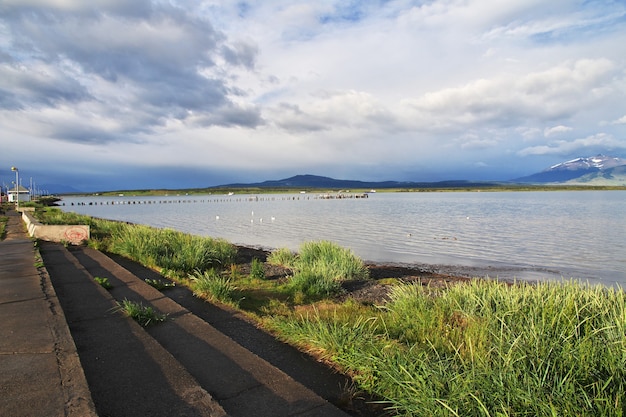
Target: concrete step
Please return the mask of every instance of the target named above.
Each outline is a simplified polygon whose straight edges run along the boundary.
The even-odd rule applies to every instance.
[[[258,327],[256,323],[240,311],[230,307],[207,302],[194,296],[189,288],[180,285],[163,291],[164,294],[248,350],[273,365],[323,398],[354,415],[363,416],[381,415],[380,411],[368,406],[368,402],[375,399],[366,399],[362,396],[354,397],[353,383],[349,378],[290,345],[282,342]],[[149,279],[162,280],[162,276],[155,271],[137,263],[116,255],[109,255],[114,261],[143,280]]]
[[[228,416],[226,412],[198,383],[177,360],[139,325],[116,311],[116,300],[102,288],[68,250],[61,245],[44,242],[39,249],[62,308],[79,355],[97,412],[100,416],[120,416],[189,417],[193,416],[212,417]]]
[[[203,400],[211,405],[211,416],[222,411],[232,416],[347,416],[345,413],[267,361],[254,354],[201,318],[151,286],[103,253],[84,247],[75,248],[69,251],[60,245],[45,244],[41,249],[47,266],[50,253],[60,252],[82,272],[79,282],[65,284],[67,294],[79,299],[68,303],[68,310],[80,310],[74,327],[77,331],[87,332],[93,321],[85,322],[85,314],[99,320],[111,319],[113,305],[125,299],[151,306],[169,317],[166,322],[140,330],[163,348],[178,363],[174,368],[180,367],[192,377],[197,384],[196,389],[207,393]],[[92,279],[97,276],[108,278],[114,288],[107,295],[106,306],[98,306],[102,301],[86,302],[86,288],[89,283],[89,292],[96,290],[102,295],[104,290]],[[124,372],[130,376],[135,372],[136,365],[132,365]],[[104,343],[108,336],[99,336],[99,342]],[[97,396],[93,394],[96,406],[99,410]],[[51,266],[50,276],[54,275],[54,265]],[[98,322],[98,326],[106,327],[105,322]],[[82,350],[77,340],[79,355]],[[121,319],[118,312],[116,320]]]

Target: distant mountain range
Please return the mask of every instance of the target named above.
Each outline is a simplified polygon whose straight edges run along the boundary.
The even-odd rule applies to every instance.
[[[407,182],[393,181],[371,182],[352,180],[341,180],[323,176],[311,175],[297,175],[289,178],[278,180],[270,180],[258,183],[240,183],[223,185],[215,188],[299,188],[308,189],[315,188],[342,189],[346,190],[353,189],[379,189],[402,188],[447,188],[470,187],[482,187],[498,185],[501,183],[493,182],[487,182],[456,180],[433,182]]]
[[[210,187],[206,189],[235,188],[245,188],[326,189],[341,190],[362,189],[360,190],[401,188],[408,189],[466,188],[482,188],[505,185],[522,184],[611,186],[626,186],[626,159],[599,154],[595,156],[578,158],[554,165],[540,172],[527,176],[504,181],[480,181],[452,180],[433,182],[390,181],[371,182],[367,181],[334,179],[329,177],[313,175],[297,175],[289,178],[277,180],[270,180],[257,183],[237,183]],[[38,187],[50,194],[77,194],[81,192],[69,186],[57,184],[46,184]]]
[[[523,177],[511,180],[511,182],[518,183],[553,184],[592,185],[626,185],[626,159],[599,154],[595,156],[578,158],[554,165],[538,173]]]
[[[73,187],[61,184],[43,184],[36,187],[44,194],[53,194],[51,195],[60,194],[74,194],[82,192]]]
[[[582,157],[554,165],[538,173],[527,176],[506,181],[472,181],[456,180],[433,182],[384,181],[380,182],[369,182],[353,180],[339,180],[323,176],[309,175],[297,175],[289,178],[278,180],[271,180],[258,183],[239,184],[229,184],[214,188],[310,188],[347,189],[378,189],[401,188],[459,188],[470,187],[475,188],[495,186],[506,184],[555,184],[578,185],[603,185],[626,186],[626,159],[608,156],[600,154],[592,157]]]

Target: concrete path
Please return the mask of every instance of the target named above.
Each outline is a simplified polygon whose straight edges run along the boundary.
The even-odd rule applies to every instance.
[[[37,268],[34,244],[25,231],[21,218],[16,211],[9,211],[6,237],[0,245],[0,415],[13,417],[52,416],[86,417],[97,416],[74,343],[67,327],[65,317],[46,272]]]

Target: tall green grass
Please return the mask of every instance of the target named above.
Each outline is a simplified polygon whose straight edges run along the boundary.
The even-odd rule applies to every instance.
[[[268,263],[274,265],[278,265],[293,269],[295,266],[295,262],[298,256],[287,248],[280,248],[273,251],[268,255],[267,260]]]
[[[361,259],[354,255],[351,250],[344,248],[333,242],[327,241],[313,241],[303,243],[300,247],[295,263],[295,269],[302,271],[308,270],[339,282],[344,281],[360,279],[365,279],[369,277],[369,272]]]
[[[53,207],[35,210],[34,215],[38,220],[45,224],[52,225],[60,225],[64,224],[67,225],[86,224],[91,225],[94,218],[87,216],[74,213],[61,211],[61,209]]]
[[[251,262],[250,271],[250,277],[254,279],[265,279],[266,276],[263,264],[258,258],[253,258]]]
[[[626,297],[623,291],[589,286],[572,282],[509,286],[495,282],[477,281],[467,285],[459,285],[437,292],[419,285],[400,285],[391,292],[391,300],[384,308],[359,317],[313,313],[294,319],[274,318],[273,326],[288,340],[321,352],[353,375],[360,385],[387,400],[389,407],[402,416],[622,416],[626,412]]]
[[[292,252],[285,248],[277,249],[269,254],[267,261],[272,264],[285,266],[297,272],[304,271],[310,271],[340,282],[343,281],[359,279],[367,279],[369,276],[369,272],[363,261],[354,254],[350,249],[344,248],[333,242],[327,241],[312,241],[301,244],[297,254]]]
[[[151,227],[136,225],[128,225],[111,236],[110,250],[114,252],[133,259],[146,265],[177,271],[186,274],[191,273],[196,270],[204,270],[217,267],[222,267],[231,263],[236,254],[236,248],[231,244],[221,239],[195,236],[168,229],[156,229]]]
[[[330,275],[326,275],[321,271],[307,270],[303,270],[294,274],[291,278],[286,288],[292,295],[296,304],[300,304],[334,296],[340,293],[342,289],[340,282],[334,279]]]
[[[92,238],[89,244],[97,249],[116,253],[141,263],[147,266],[161,268],[165,270],[174,271],[179,275],[186,276],[194,271],[227,266],[234,260],[236,253],[236,247],[223,239],[195,236],[168,229],[159,229],[151,227],[98,219],[86,216],[63,212],[57,208],[40,211],[38,215],[41,221],[47,224],[89,224]]]
[[[303,243],[300,247],[299,252],[295,254],[286,249],[280,249],[271,253],[268,258],[268,262],[284,266],[293,270],[293,274],[287,288],[291,292],[296,303],[303,303],[333,296],[341,292],[341,283],[345,281],[369,278],[369,272],[363,261],[350,250],[328,241],[313,241]]]
[[[231,278],[222,275],[214,269],[201,272],[197,271],[189,276],[192,282],[191,287],[194,295],[211,301],[216,301],[237,307],[242,298],[238,296],[237,288]]]

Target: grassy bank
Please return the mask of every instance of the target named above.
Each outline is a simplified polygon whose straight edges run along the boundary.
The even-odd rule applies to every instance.
[[[400,415],[467,416],[622,416],[625,410],[624,399],[626,379],[626,299],[623,292],[575,284],[504,285],[496,282],[475,281],[468,285],[457,285],[441,291],[434,291],[420,285],[399,285],[393,288],[390,302],[379,308],[366,308],[345,303],[341,305],[307,308],[288,316],[271,318],[266,321],[281,337],[338,364],[353,376],[361,387],[386,399]]]
[[[206,270],[212,268],[224,268],[232,263],[236,254],[236,248],[228,242],[222,239],[195,236],[168,229],[158,229],[146,226],[97,219],[73,213],[66,213],[58,209],[36,210],[36,216],[43,222],[47,224],[89,224],[92,237],[89,243],[92,247],[124,256],[152,268],[158,268],[167,275],[169,271],[175,276],[184,276],[199,270]]]
[[[260,269],[258,260],[246,270],[236,263],[236,248],[223,240],[188,236],[181,233],[79,216],[72,221],[91,224],[93,238],[89,244],[99,249],[118,253],[161,271],[193,289],[197,296],[237,306],[278,337],[312,354],[351,375],[360,388],[374,394],[398,415],[418,416],[623,416],[626,411],[626,294],[620,290],[590,286],[574,282],[510,285],[493,281],[475,280],[469,283],[437,288],[414,283],[397,283],[390,286],[389,301],[380,305],[357,301],[345,294],[344,285],[348,281],[368,279],[368,270],[351,252],[330,242],[310,242],[302,245],[297,254],[284,249],[273,252]],[[269,278],[264,271],[280,266],[289,272],[284,278]],[[52,209],[50,217],[65,216]]]

